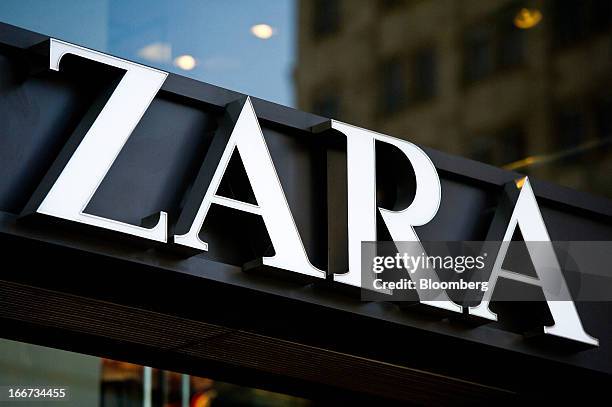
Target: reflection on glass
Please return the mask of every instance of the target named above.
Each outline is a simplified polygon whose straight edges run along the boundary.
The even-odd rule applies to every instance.
[[[274,33],[274,29],[270,26],[266,24],[258,24],[251,27],[251,33],[257,37],[258,38],[263,39],[267,39],[271,38]]]
[[[36,400],[35,406],[116,407],[204,407],[227,406],[259,406],[274,407],[278,406],[299,407],[312,405],[308,400],[282,394],[220,382],[207,378],[184,375],[179,373],[149,368],[125,362],[85,355],[18,342],[0,339],[0,386],[32,387],[47,386],[68,387],[69,400],[59,402]],[[22,407],[30,405],[28,401],[1,401],[2,407]]]
[[[197,64],[196,60],[193,56],[189,55],[182,55],[175,58],[174,63],[175,65],[183,70],[189,71],[195,68]]]
[[[529,29],[535,26],[540,22],[542,18],[542,14],[539,10],[535,9],[521,8],[517,14],[514,19],[514,23],[516,27],[523,29]]]
[[[0,20],[213,84],[358,125],[445,151],[521,172],[573,188],[612,197],[612,184],[599,175],[612,172],[612,151],[609,147],[612,134],[612,82],[609,75],[612,64],[612,2],[599,0],[514,0],[454,2],[439,0],[236,0],[229,1],[93,0],[82,2],[71,0],[5,0],[0,3]]]
[[[175,2],[166,0],[89,0],[85,1],[65,0],[1,0],[0,5],[0,21],[42,33],[161,69],[286,105],[293,105],[293,90],[292,81],[294,34],[293,0],[204,1],[198,0],[183,0]]]
[[[333,83],[335,118],[451,153],[467,157],[574,188],[612,197],[612,183],[602,180],[601,173],[612,173],[611,127],[612,119],[610,70],[612,66],[612,2],[592,0],[516,0],[457,2],[450,3],[440,0],[393,0],[337,2],[340,6],[328,6],[315,1],[301,0],[298,4],[298,42],[296,68],[296,94],[299,108],[320,113],[323,100],[331,100],[329,84]]]

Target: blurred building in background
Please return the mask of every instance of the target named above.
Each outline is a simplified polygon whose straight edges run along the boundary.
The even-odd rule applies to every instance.
[[[351,123],[445,151],[521,172],[577,189],[612,196],[612,183],[601,174],[612,174],[611,142],[612,130],[612,39],[611,32],[612,2],[593,0],[482,1],[474,0],[300,0],[298,10],[298,44],[295,77],[298,108]]]

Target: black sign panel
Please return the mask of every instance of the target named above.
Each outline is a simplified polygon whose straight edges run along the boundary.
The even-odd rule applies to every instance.
[[[169,237],[185,232],[180,216],[190,209],[190,197],[206,191],[207,160],[216,154],[215,138],[224,133],[227,141],[236,125],[226,121],[251,102],[309,263],[327,275],[318,279],[295,279],[272,268],[244,266],[276,252],[262,217],[220,205],[212,206],[198,238],[215,246],[205,252],[160,242],[60,218],[28,213],[41,202],[121,81],[125,71],[75,55],[66,55],[57,71],[49,69],[50,38],[0,24],[0,242],[4,263],[0,285],[0,315],[4,337],[118,358],[313,396],[334,388],[342,398],[364,396],[404,401],[452,401],[475,402],[524,394],[556,397],[578,385],[600,390],[612,373],[611,304],[602,300],[575,304],[585,330],[599,341],[598,346],[577,346],[545,336],[527,337],[519,318],[541,327],[550,321],[537,305],[522,304],[500,311],[499,321],[475,321],[461,313],[433,312],[425,306],[361,301],[359,293],[333,280],[331,271],[347,269],[347,138],[329,127],[330,120],[175,75],[170,73],[85,207],[84,213],[132,225],[153,226],[166,212]],[[414,230],[422,241],[485,241],[504,196],[504,187],[525,176],[423,147],[439,174],[442,194],[439,209],[432,220]],[[612,241],[612,204],[607,200],[536,180],[529,180],[552,241]],[[388,208],[415,195],[414,170],[395,148],[383,146],[376,150],[376,204]],[[233,153],[216,194],[244,203],[260,204],[250,184],[243,155]],[[388,234],[378,221],[380,238]]]

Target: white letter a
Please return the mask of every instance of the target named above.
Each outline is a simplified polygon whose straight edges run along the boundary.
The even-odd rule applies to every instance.
[[[526,177],[515,184],[520,190],[515,205],[504,233],[500,249],[495,260],[489,280],[489,288],[479,305],[469,308],[469,314],[492,320],[497,320],[497,315],[490,310],[490,303],[496,283],[500,277],[524,283],[541,287],[554,322],[553,326],[543,326],[543,333],[564,338],[594,346],[598,346],[598,340],[590,335],[585,331],[569,291],[539,208],[528,178]],[[506,270],[502,268],[513,234],[517,226],[520,228],[537,275],[537,278]],[[498,229],[501,225],[495,220],[492,229]],[[514,189],[513,182],[505,188]],[[499,215],[500,220],[505,215]],[[486,240],[492,240],[490,235]],[[502,208],[501,213],[507,208]]]
[[[261,216],[275,251],[275,256],[261,258],[263,265],[325,279],[326,273],[316,268],[310,263],[289,207],[269,152],[250,98],[241,106],[235,104],[227,107],[229,116],[236,107],[240,108],[237,119],[218,130],[208,151],[207,156],[177,224],[177,233],[174,237],[174,243],[205,251],[209,250],[208,243],[202,241],[198,236],[212,203]],[[235,149],[238,150],[258,205],[256,205],[221,196],[216,194],[231,157]]]

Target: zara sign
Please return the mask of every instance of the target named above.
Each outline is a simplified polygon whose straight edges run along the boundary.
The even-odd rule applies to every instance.
[[[159,242],[183,246],[203,252],[213,250],[215,243],[201,240],[199,234],[206,222],[213,204],[261,217],[275,252],[273,256],[263,257],[260,262],[265,266],[318,279],[326,279],[328,271],[317,268],[310,261],[286,198],[250,98],[229,105],[226,111],[232,122],[218,129],[177,222],[173,236],[168,236],[169,224],[167,213],[161,211],[151,227],[137,226],[84,212],[86,208],[140,120],[162,86],[168,74],[164,72],[58,40],[51,39],[49,68],[58,72],[63,56],[70,54],[123,70],[125,74],[83,138],[69,156],[56,162],[26,206],[23,214],[38,213]],[[346,136],[346,153],[348,248],[348,270],[333,275],[334,282],[355,287],[361,287],[361,242],[377,240],[377,216],[381,218],[393,241],[420,242],[414,228],[429,223],[437,214],[441,200],[441,183],[436,168],[426,153],[414,144],[330,119],[326,127]],[[543,328],[545,334],[593,346],[598,346],[598,340],[585,331],[574,303],[570,300],[569,291],[551,243],[550,244],[529,253],[538,277],[527,279],[519,274],[506,271],[501,267],[506,254],[502,248],[497,254],[489,282],[489,288],[479,305],[467,308],[469,315],[494,321],[498,317],[489,307],[496,282],[501,278],[542,287],[554,324]],[[375,150],[378,143],[390,145],[399,150],[413,168],[416,187],[414,199],[405,209],[393,210],[378,207],[376,197]],[[551,242],[550,237],[528,178],[521,181],[520,192],[499,240],[509,242],[518,226],[526,241]],[[218,191],[232,155],[237,150],[242,161],[257,204],[221,196]],[[441,289],[434,301],[421,301],[424,305],[455,313],[464,313],[464,308],[451,300]],[[541,278],[541,271],[553,267],[555,278]],[[423,271],[431,281],[438,279],[434,270]],[[554,284],[555,289],[545,289]]]

